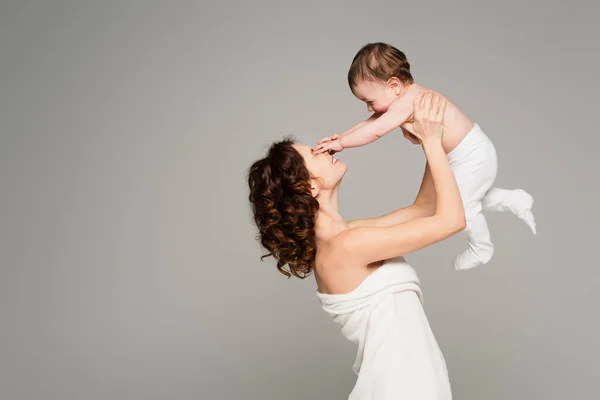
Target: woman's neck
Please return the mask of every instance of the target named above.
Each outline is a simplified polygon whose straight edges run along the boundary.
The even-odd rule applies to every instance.
[[[320,193],[317,199],[319,202],[319,209],[315,225],[315,231],[317,238],[326,240],[349,228],[339,212],[338,195],[337,189],[333,191],[324,193]]]

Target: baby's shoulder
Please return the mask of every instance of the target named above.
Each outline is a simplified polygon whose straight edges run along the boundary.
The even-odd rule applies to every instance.
[[[430,91],[428,90],[434,91],[434,89],[427,88],[422,86],[415,83],[413,83],[407,88],[406,93],[407,95],[415,97],[418,94],[424,91]]]
[[[424,91],[428,90],[428,89],[416,84],[411,84],[402,95],[401,95],[392,103],[398,108],[404,108],[408,107],[412,108],[415,99],[418,94]]]
[[[399,96],[391,103],[386,112],[386,114],[391,114],[396,115],[400,114],[405,115],[407,112],[412,113],[413,108],[413,104],[416,94],[412,92],[411,88],[403,94]]]

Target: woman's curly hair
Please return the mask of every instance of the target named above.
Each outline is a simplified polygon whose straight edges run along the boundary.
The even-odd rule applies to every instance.
[[[277,261],[277,267],[280,272],[288,277],[294,276],[303,279],[310,274],[314,266],[316,247],[314,226],[319,204],[311,193],[310,174],[300,153],[292,145],[296,142],[291,138],[287,138],[272,144],[265,157],[253,163],[248,172],[249,198],[255,223],[259,231],[260,243],[271,253],[264,255],[261,259],[272,255]]]

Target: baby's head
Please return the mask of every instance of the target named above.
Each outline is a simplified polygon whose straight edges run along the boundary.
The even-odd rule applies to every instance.
[[[357,98],[366,103],[370,112],[385,112],[393,101],[400,95],[404,93],[406,87],[414,83],[410,70],[410,66],[404,53],[391,45],[379,42],[365,45],[358,51],[353,60],[348,73],[348,82],[353,93]]]

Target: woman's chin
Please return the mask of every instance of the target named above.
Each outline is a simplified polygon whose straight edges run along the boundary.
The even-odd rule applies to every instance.
[[[343,178],[348,169],[348,165],[338,160],[337,164],[336,162],[336,167],[340,169],[340,181],[342,177]]]

